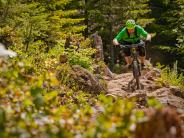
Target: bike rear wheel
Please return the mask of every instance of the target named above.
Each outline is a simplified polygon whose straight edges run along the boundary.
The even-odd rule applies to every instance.
[[[139,77],[141,76],[140,71],[139,63],[137,61],[133,61],[133,75],[136,81],[137,89],[140,89],[141,85],[140,87],[141,83],[140,85],[140,81]]]

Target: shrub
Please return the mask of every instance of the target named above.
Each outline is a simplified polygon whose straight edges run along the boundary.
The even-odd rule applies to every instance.
[[[173,69],[169,68],[170,67],[165,67],[159,64],[157,64],[157,67],[161,69],[161,80],[169,84],[174,86],[178,86],[180,89],[184,90],[184,75],[182,73],[178,73],[177,68],[177,61],[174,65]]]

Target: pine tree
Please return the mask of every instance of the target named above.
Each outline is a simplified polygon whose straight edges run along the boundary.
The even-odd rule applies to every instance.
[[[165,0],[159,0],[161,1],[155,0],[151,0],[152,14],[153,16],[156,20],[154,24],[151,27],[154,32],[156,32],[157,36],[156,34],[155,40],[156,44],[162,45],[166,45],[173,46],[175,45],[177,41],[176,42],[177,34],[175,30],[174,29],[176,25],[177,27],[178,14],[179,6],[176,1],[176,0],[171,1]]]
[[[178,0],[177,3],[179,6],[178,10],[177,11],[178,17],[179,17],[176,23],[177,23],[177,27],[176,25],[174,30],[176,34],[177,32],[177,48],[176,48],[173,50],[171,50],[175,52],[173,53],[176,53],[177,57],[178,62],[179,60],[178,65],[180,69],[181,67],[183,71],[184,67],[184,64],[183,66],[184,58],[184,34],[183,36],[184,32],[184,0]]]
[[[42,0],[30,1],[21,0],[13,1],[9,0],[0,1],[0,8],[1,30],[0,39],[7,44],[16,46],[16,48],[24,49],[28,50],[29,45],[40,47],[48,47],[56,45],[59,42],[63,42],[68,35],[80,33],[85,29],[85,26],[80,23],[85,19],[75,17],[78,11],[74,9],[71,10],[67,8],[67,5],[71,3],[71,0],[52,0],[46,1]]]
[[[48,26],[49,22],[47,20],[48,16],[49,15],[45,13],[45,11],[44,7],[40,5],[41,4],[37,2],[31,3],[21,3],[22,7],[24,5],[23,13],[18,17],[19,21],[22,26],[22,27],[19,28],[22,33],[22,38],[24,38],[24,43],[26,47],[25,50],[27,51],[30,44],[37,43],[37,45],[43,45],[44,41],[43,43],[42,37],[43,38],[47,35],[46,32],[48,30]]]
[[[155,23],[151,26],[153,31],[155,31],[157,34],[154,42],[159,45],[165,45],[160,47],[160,48],[165,50],[165,49],[170,53],[174,54],[173,59],[174,60],[176,60],[181,61],[177,64],[181,67],[184,68],[183,64],[182,64],[184,60],[183,56],[184,54],[184,39],[183,35],[184,31],[184,23],[183,25],[184,19],[184,9],[183,11],[184,5],[184,1],[182,0],[174,0],[170,1],[166,0],[159,0],[161,1],[155,0],[151,0],[152,4],[152,14],[156,19]]]
[[[80,23],[85,19],[76,17],[76,16],[78,13],[79,12],[75,9],[71,9],[71,10],[66,7],[70,4],[71,0],[50,0],[51,1],[46,1],[42,2],[42,6],[43,4],[46,9],[46,12],[50,15],[48,16],[49,26],[47,31],[47,35],[46,39],[47,43],[51,44],[62,40],[67,38],[68,36],[72,34],[80,33],[85,30],[85,26]]]
[[[179,0],[177,1],[180,6],[178,7],[180,7],[178,12],[179,16],[179,18],[177,22],[178,26],[175,28],[178,35],[177,39],[180,49],[182,49],[184,55],[184,35],[183,37],[184,31],[184,0]]]
[[[154,20],[155,19],[150,17],[151,9],[149,5],[149,0],[131,0],[130,3],[130,5],[128,11],[128,17],[133,18],[135,20],[136,20],[137,23],[144,27],[146,27],[146,25],[151,24]]]

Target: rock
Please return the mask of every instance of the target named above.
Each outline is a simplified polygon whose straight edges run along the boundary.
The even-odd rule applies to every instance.
[[[98,64],[94,64],[96,65],[93,65],[94,73],[97,74],[101,74],[101,69],[99,65]]]
[[[148,79],[149,80],[154,80],[156,78],[160,77],[161,75],[159,70],[155,68],[153,68],[153,69],[145,74],[144,77]]]
[[[147,94],[146,93],[136,92],[131,94],[127,97],[129,98],[133,99],[131,98],[136,99],[137,105],[141,106],[140,107],[148,105],[147,104]]]
[[[98,94],[103,91],[105,92],[108,91],[104,88],[105,87],[101,85],[99,80],[91,73],[87,70],[77,65],[76,65],[72,67],[73,71],[76,73],[76,77],[78,78],[75,78],[77,83],[79,84],[80,87],[81,85],[81,89],[86,90],[92,93],[97,94]]]
[[[184,92],[179,89],[178,87],[174,86],[170,86],[170,90],[172,94],[178,97],[180,97],[184,99]]]
[[[156,90],[160,88],[161,88],[161,86],[152,84],[148,84],[146,87],[148,91],[149,89],[149,92]]]
[[[146,120],[139,123],[137,125],[134,138],[182,138],[184,137],[182,125],[182,121],[180,117],[175,109],[168,107],[166,107],[162,109],[146,109],[145,112],[147,119]]]
[[[159,69],[157,68],[153,68],[153,70],[155,73],[155,77],[161,77],[161,73]]]
[[[104,70],[104,75],[106,76],[108,76],[112,78],[115,76],[113,74],[107,66],[106,67]]]
[[[107,78],[108,76],[109,80],[111,77],[111,80],[114,76],[114,75],[108,67],[108,66],[104,64],[103,66],[98,65],[94,64],[96,65],[93,65],[95,75],[96,74],[100,74]]]
[[[169,105],[178,109],[184,109],[184,92],[183,92],[178,88],[173,86],[169,86],[169,84],[164,82],[161,78],[160,80],[160,70],[155,68],[149,68],[149,70],[145,70],[145,74],[140,77],[140,81],[143,86],[143,89],[137,90],[136,89],[136,85],[131,85],[134,87],[130,89],[129,89],[128,85],[132,78],[132,73],[115,74],[115,77],[112,79],[106,79],[108,83],[108,92],[112,94],[112,93],[119,96],[120,95],[126,95],[130,98],[131,97],[136,97],[137,99],[137,104],[141,106],[138,107],[145,106],[146,104],[146,99],[151,97],[156,99],[165,106],[168,105]],[[143,95],[141,94],[144,93]]]
[[[77,65],[72,66],[72,67],[65,65],[66,66],[65,68],[63,64],[63,67],[61,67],[57,74],[57,78],[61,80],[61,82],[66,84],[69,88],[73,88],[73,89],[86,91],[93,94],[100,94],[102,92],[107,92],[105,84],[105,81],[103,84],[103,81],[98,79],[97,77],[86,69],[82,68],[81,66]],[[63,80],[62,79],[62,78],[66,78]],[[65,76],[67,75],[68,77]],[[65,80],[66,79],[67,77],[67,80]]]
[[[104,80],[108,81],[112,80],[112,78],[107,76],[102,77],[104,78]]]

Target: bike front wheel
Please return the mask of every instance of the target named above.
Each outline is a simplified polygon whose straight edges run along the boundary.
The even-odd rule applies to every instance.
[[[134,61],[133,64],[133,75],[136,81],[137,89],[140,89],[140,81],[139,77],[141,76],[140,71],[139,63],[136,61]]]

